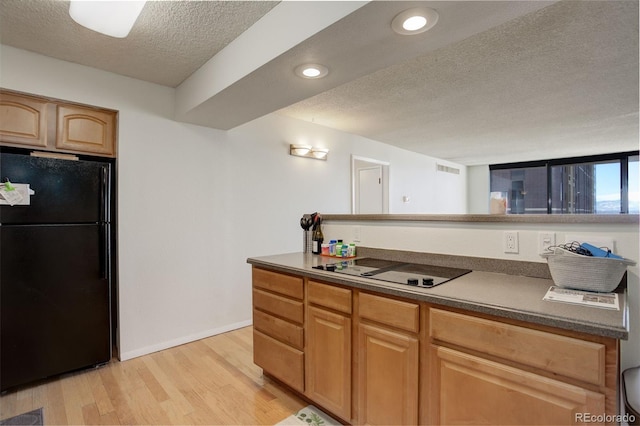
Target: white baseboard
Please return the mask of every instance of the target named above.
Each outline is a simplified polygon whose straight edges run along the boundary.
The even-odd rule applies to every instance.
[[[184,344],[220,334],[248,326],[252,325],[252,320],[246,320],[213,329],[167,341],[137,349],[131,351],[121,352],[119,357],[120,361],[124,361],[159,351]]]

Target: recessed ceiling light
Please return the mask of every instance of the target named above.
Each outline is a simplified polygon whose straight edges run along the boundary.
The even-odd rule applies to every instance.
[[[295,72],[298,76],[309,79],[315,79],[325,77],[328,73],[328,68],[322,65],[318,64],[304,64],[296,67]]]
[[[422,33],[432,28],[437,23],[439,15],[434,9],[426,8],[413,8],[404,11],[395,16],[391,24],[393,30],[397,33],[404,35],[409,35]]]
[[[427,19],[423,16],[412,16],[408,18],[403,22],[402,26],[405,30],[410,31],[416,31],[422,28],[426,25]]]

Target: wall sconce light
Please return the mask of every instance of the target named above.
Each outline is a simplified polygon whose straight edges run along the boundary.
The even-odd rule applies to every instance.
[[[302,145],[290,144],[290,155],[326,161],[329,150],[325,148],[318,148],[306,145]]]

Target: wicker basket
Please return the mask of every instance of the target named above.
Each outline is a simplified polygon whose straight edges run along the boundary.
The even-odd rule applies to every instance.
[[[594,257],[577,254],[556,246],[553,253],[541,255],[547,259],[548,264],[553,281],[557,286],[589,291],[600,292],[611,292],[618,286],[626,270],[627,266],[633,266],[636,262],[626,259],[621,259],[601,257]]]

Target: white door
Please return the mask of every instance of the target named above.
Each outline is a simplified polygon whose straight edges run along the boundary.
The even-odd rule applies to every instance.
[[[382,165],[374,165],[376,166],[364,168],[358,170],[358,180],[357,182],[358,188],[356,192],[358,195],[358,209],[357,213],[362,214],[383,214]]]

